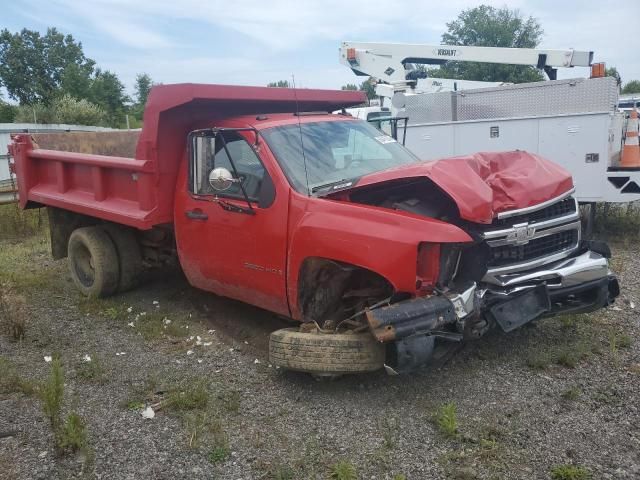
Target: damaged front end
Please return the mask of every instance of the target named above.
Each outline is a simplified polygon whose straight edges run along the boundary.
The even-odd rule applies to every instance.
[[[428,364],[432,357],[436,343],[440,341],[458,342],[479,337],[496,324],[505,332],[509,332],[533,320],[547,316],[590,312],[609,305],[619,294],[618,281],[608,267],[609,250],[605,243],[582,241],[577,203],[569,193],[540,205],[499,215],[492,225],[472,232],[477,243],[458,250],[458,255],[447,254],[447,258],[455,258],[455,270],[447,281],[440,282],[424,295],[366,311],[369,328],[378,341],[387,344],[387,371],[397,373],[406,372]],[[441,256],[440,263],[444,271],[451,270]]]

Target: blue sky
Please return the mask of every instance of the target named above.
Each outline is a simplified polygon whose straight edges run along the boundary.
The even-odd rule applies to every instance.
[[[453,20],[462,9],[475,7],[480,2],[468,0],[427,1],[327,0],[270,1],[162,0],[14,0],[3,5],[3,19],[0,26],[15,31],[25,27],[42,31],[52,25],[82,42],[86,54],[101,67],[116,72],[131,93],[136,73],[147,72],[156,81],[165,83],[194,82],[263,85],[270,81],[295,77],[298,87],[338,88],[345,83],[356,83],[363,80],[338,63],[338,48],[341,40],[422,43],[438,43],[448,21]],[[617,67],[624,80],[640,79],[640,57],[637,53],[637,23],[640,16],[640,1],[578,0],[483,1],[498,6],[507,5],[539,19],[545,31],[542,48],[595,50],[595,59]],[[560,71],[560,78],[589,75],[584,69]]]

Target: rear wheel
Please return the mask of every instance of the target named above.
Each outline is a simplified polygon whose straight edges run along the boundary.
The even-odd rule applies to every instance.
[[[104,230],[97,226],[79,228],[73,231],[69,239],[68,248],[68,261],[72,279],[77,288],[87,297],[105,297],[114,293],[118,286],[120,271],[117,253],[113,242]]]
[[[142,257],[140,246],[133,231],[128,228],[113,224],[107,224],[102,226],[113,242],[118,257],[119,271],[118,291],[122,292],[130,290],[134,288],[139,284],[140,276],[143,270]]]
[[[337,375],[351,373],[358,373],[374,371],[383,368],[385,350],[383,345],[377,342],[370,333],[331,333],[301,332],[294,328],[276,330],[270,335],[269,354],[270,362],[276,366],[286,369],[322,375]]]

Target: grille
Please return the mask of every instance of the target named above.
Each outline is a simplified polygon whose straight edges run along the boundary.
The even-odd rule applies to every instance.
[[[528,222],[531,223],[545,221],[569,215],[576,212],[576,204],[573,197],[569,197],[554,203],[542,209],[531,212],[500,219],[495,219],[492,224],[492,227],[503,228],[508,228],[515,224]]]
[[[494,247],[490,248],[490,252],[489,268],[494,268],[517,264],[535,260],[573,248],[578,243],[578,230],[574,229],[564,231],[538,238],[533,239],[525,245],[509,245]]]

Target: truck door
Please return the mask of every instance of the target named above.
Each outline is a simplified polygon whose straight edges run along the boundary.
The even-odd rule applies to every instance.
[[[260,158],[260,144],[246,137],[256,135],[243,129],[221,129],[210,133],[190,135],[187,169],[183,169],[184,180],[178,181],[174,214],[178,252],[183,269],[191,284],[202,289],[250,303],[284,315],[289,315],[285,284],[288,201],[285,191],[276,192],[271,175]],[[226,191],[215,190],[208,181],[211,170],[223,167],[234,175],[234,182]]]

